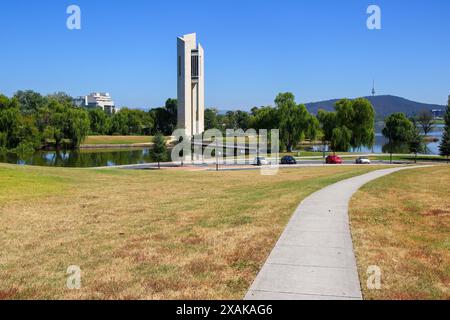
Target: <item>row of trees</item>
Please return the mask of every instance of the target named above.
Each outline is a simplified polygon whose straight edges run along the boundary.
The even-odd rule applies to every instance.
[[[18,91],[11,99],[0,94],[0,150],[11,149],[35,149],[47,146],[74,148],[78,147],[88,134],[101,135],[154,135],[158,133],[165,135],[171,135],[177,124],[177,99],[168,99],[164,107],[146,111],[123,108],[114,115],[107,115],[102,109],[93,109],[89,110],[77,108],[73,105],[73,99],[65,93],[60,93],[44,96],[32,91]],[[317,140],[319,137],[324,145],[329,145],[332,151],[347,151],[364,147],[373,147],[375,132],[375,112],[370,102],[366,99],[361,98],[353,100],[343,99],[335,103],[335,111],[331,112],[320,110],[316,116],[309,113],[303,104],[297,104],[292,93],[279,93],[275,100],[275,106],[255,107],[249,113],[244,111],[230,111],[222,115],[215,109],[206,109],[205,114],[205,129],[231,129],[279,129],[281,142],[287,151],[291,151],[303,140]],[[409,151],[417,154],[424,151],[423,139],[418,130],[419,126],[426,136],[432,129],[432,116],[424,112],[411,119],[400,113],[393,114],[386,119],[383,134],[389,139],[388,152],[392,152],[399,145],[406,145]],[[441,148],[441,154],[449,156],[449,110],[445,118],[447,123]]]
[[[339,152],[359,149],[363,147],[371,148],[375,141],[375,110],[368,99],[361,98],[352,100],[342,99],[335,104],[335,111],[331,112],[320,109],[316,117],[308,112],[304,105],[295,103],[295,96],[290,93],[280,93],[275,100],[275,107],[268,106],[252,109],[250,113],[242,111],[230,111],[221,116],[216,109],[206,109],[205,114],[205,125],[206,129],[214,128],[223,130],[228,129],[279,129],[281,141],[287,151],[291,151],[299,143],[304,139],[314,140],[320,137],[324,145],[328,145],[332,151]],[[384,147],[383,151],[391,154],[395,152],[403,153],[407,152],[417,154],[426,152],[426,145],[420,131],[426,136],[434,129],[434,118],[430,111],[422,111],[413,117],[409,118],[403,113],[394,113],[385,119],[385,126],[382,133],[390,142]],[[440,148],[440,152],[442,156],[450,157],[450,112],[448,108],[445,118],[446,124]]]
[[[11,99],[0,94],[0,151],[11,150],[33,150],[46,147],[65,148],[71,149],[76,148],[81,144],[87,135],[153,135],[159,132],[165,135],[170,135],[176,127],[177,117],[177,101],[173,99],[168,99],[164,107],[159,108],[148,111],[129,109],[125,107],[113,115],[109,115],[100,109],[86,109],[74,107],[72,97],[64,93],[57,93],[45,96],[33,91],[18,91]]]
[[[93,109],[89,110],[91,134],[105,135],[153,135],[160,132],[164,135],[171,135],[176,128],[177,122],[177,99],[168,99],[164,107],[153,109],[146,111],[135,109],[123,108],[113,116],[109,116],[100,109]]]
[[[316,117],[309,113],[304,105],[295,103],[295,96],[291,93],[280,93],[275,100],[275,107],[270,106],[258,108],[253,108],[250,113],[243,111],[230,111],[223,115],[219,115],[217,109],[207,109],[205,112],[205,129],[217,129],[221,130],[232,129],[239,129],[246,130],[250,128],[258,130],[261,129],[279,129],[281,142],[289,152],[303,139],[315,140],[319,132],[319,123]]]
[[[386,118],[385,123],[385,127],[382,132],[384,136],[388,139],[389,143],[385,146],[384,151],[391,154],[397,150],[404,150],[415,154],[416,158],[418,153],[426,152],[426,145],[419,129],[420,129],[426,137],[434,128],[434,118],[430,111],[422,111],[417,115],[409,119],[402,113],[395,113]],[[447,157],[447,160],[450,156],[450,103],[444,116],[445,126],[442,139],[439,150],[441,155]]]
[[[259,108],[253,108],[250,113],[239,111],[230,111],[223,115],[219,115],[216,109],[208,109],[205,113],[205,125],[207,129],[213,128],[224,129],[241,129],[245,130],[249,128],[260,129],[279,129],[282,143],[289,152],[304,139],[315,140],[320,136],[324,144],[328,144],[333,151],[347,151],[351,148],[360,148],[364,146],[373,146],[375,134],[375,112],[370,102],[365,99],[348,100],[344,99],[337,102],[334,113],[320,110],[317,117],[309,113],[304,104],[296,104],[293,93],[280,93],[275,100],[275,107],[268,106]]]
[[[72,107],[67,103],[55,97],[49,97],[41,100],[40,104],[36,104],[34,99],[26,99],[29,98],[20,92],[10,99],[4,95],[0,95],[0,145],[1,151],[8,150],[28,151],[40,148],[44,145],[51,143],[60,148],[64,143],[69,148],[73,148],[79,145],[89,132],[89,118],[87,112]]]

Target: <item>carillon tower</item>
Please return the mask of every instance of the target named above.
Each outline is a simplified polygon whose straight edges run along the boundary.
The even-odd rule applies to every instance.
[[[197,44],[196,35],[197,34],[193,33],[177,38],[177,58],[178,100],[178,128],[182,128],[186,130],[186,135],[191,137],[204,132],[204,51],[201,45]]]

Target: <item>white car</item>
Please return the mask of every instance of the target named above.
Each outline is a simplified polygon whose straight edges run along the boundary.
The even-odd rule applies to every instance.
[[[369,158],[365,157],[360,157],[356,159],[356,164],[371,164],[371,162]]]
[[[262,157],[258,157],[254,158],[254,159],[252,164],[257,166],[268,165],[268,160],[267,162],[266,158]]]

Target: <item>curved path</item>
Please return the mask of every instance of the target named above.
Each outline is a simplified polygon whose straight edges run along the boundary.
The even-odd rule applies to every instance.
[[[353,194],[366,183],[389,174],[406,169],[419,168],[424,166],[393,168],[375,171],[333,184],[313,194],[304,200],[297,209],[266,262],[254,281],[245,298],[247,300],[313,300],[350,299],[361,300],[362,296],[350,230],[348,210],[349,202]]]

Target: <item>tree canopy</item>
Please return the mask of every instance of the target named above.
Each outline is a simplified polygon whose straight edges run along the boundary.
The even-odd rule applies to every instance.
[[[369,147],[373,147],[375,136],[375,112],[373,107],[367,99],[361,98],[352,100],[342,99],[335,103],[335,112],[328,112],[320,109],[318,113],[318,118],[322,132],[322,140],[329,143],[333,151],[349,151],[350,148],[358,149],[364,146]]]
[[[165,139],[163,135],[162,134],[158,132],[154,137],[153,143],[154,143],[151,153],[154,160],[158,162],[158,168],[160,168],[160,162],[165,161],[167,157],[167,148]]]
[[[154,109],[150,110],[151,116],[154,121],[154,132],[160,132],[165,135],[171,135],[175,129],[177,125],[177,99],[168,99],[166,102],[164,107]]]
[[[384,136],[394,143],[407,143],[410,139],[413,132],[414,126],[412,122],[406,117],[404,113],[395,113],[387,117],[385,121],[385,126],[382,132]]]
[[[433,130],[434,126],[434,118],[432,113],[428,110],[423,110],[419,112],[419,113],[414,119],[421,128],[425,136],[426,136]]]
[[[281,93],[276,97],[275,102],[277,110],[279,122],[280,137],[281,141],[285,146],[288,152],[291,152],[294,147],[303,139],[308,135],[316,136],[317,123],[312,121],[313,116],[309,113],[304,105],[300,104],[296,104],[294,94],[287,92],[289,93]]]

